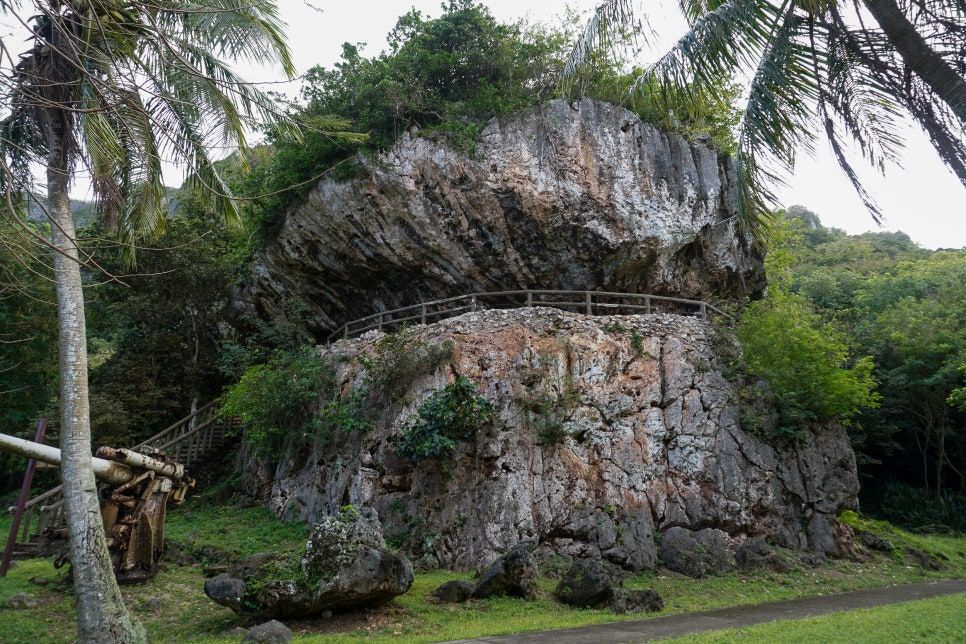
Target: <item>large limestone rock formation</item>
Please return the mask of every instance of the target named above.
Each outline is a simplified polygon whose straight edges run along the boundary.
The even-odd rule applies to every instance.
[[[765,284],[759,255],[736,230],[733,162],[717,154],[708,140],[687,141],[643,123],[632,112],[607,104],[585,100],[573,104],[555,100],[520,115],[489,123],[472,152],[407,134],[388,153],[355,159],[362,171],[359,179],[322,181],[310,194],[305,204],[289,213],[276,241],[262,256],[247,287],[238,297],[241,307],[271,318],[283,298],[295,295],[310,309],[319,334],[351,319],[420,302],[472,292],[529,288],[599,290],[661,294],[714,301],[738,293],[756,295]]]
[[[740,427],[736,406],[736,391],[720,372],[712,327],[702,319],[673,315],[591,317],[552,309],[484,310],[416,329],[427,343],[453,342],[449,364],[413,381],[400,402],[386,407],[370,432],[335,436],[289,455],[262,489],[276,513],[311,520],[348,504],[376,507],[389,541],[401,545],[419,563],[471,569],[491,561],[521,541],[533,545],[538,558],[556,553],[579,558],[599,556],[631,571],[652,568],[658,563],[654,534],[674,528],[722,530],[737,541],[756,534],[778,545],[836,555],[843,546],[835,516],[854,504],[858,488],[854,457],[845,432],[836,426],[817,429],[799,443],[775,448]],[[471,379],[495,409],[494,418],[441,465],[429,461],[416,465],[395,455],[393,444],[424,400],[459,376]],[[357,357],[371,350],[378,334],[371,338],[336,342],[328,351],[346,392],[364,381]]]

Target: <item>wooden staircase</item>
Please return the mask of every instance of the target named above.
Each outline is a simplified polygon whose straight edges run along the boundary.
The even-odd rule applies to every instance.
[[[183,465],[190,475],[193,465],[208,460],[219,453],[232,439],[235,432],[240,426],[238,419],[221,419],[218,415],[219,409],[216,403],[212,402],[148,439],[131,448],[134,452],[154,449],[165,453]],[[47,528],[60,528],[66,525],[63,504],[63,490],[61,485],[30,500],[25,506],[13,557],[19,559],[35,556],[42,535]]]

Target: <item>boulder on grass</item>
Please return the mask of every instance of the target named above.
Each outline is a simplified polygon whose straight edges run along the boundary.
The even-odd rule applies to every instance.
[[[735,558],[738,568],[742,570],[764,569],[779,573],[785,573],[793,566],[779,554],[774,552],[762,538],[754,536],[735,548]]]
[[[504,556],[493,564],[482,574],[475,587],[473,594],[473,598],[483,598],[496,595],[517,596],[530,601],[536,598],[538,570],[532,555],[525,546],[518,545],[512,549]]]
[[[570,567],[561,579],[554,593],[555,598],[562,603],[577,607],[601,608],[610,605],[615,595],[615,576],[611,567],[599,559],[585,559],[576,562]]]
[[[733,566],[732,556],[727,546],[727,534],[719,530],[708,528],[696,532],[680,527],[672,527],[663,534],[661,541],[660,554],[664,564],[669,569],[696,578],[702,577],[708,574],[722,574],[731,570]]]
[[[474,583],[463,580],[451,580],[441,585],[434,590],[432,595],[441,601],[451,603],[458,603],[463,602],[472,597],[476,587]]]
[[[407,591],[413,583],[413,568],[404,555],[392,553],[385,544],[376,512],[370,508],[354,509],[350,508],[335,516],[323,518],[314,528],[304,550],[277,558],[265,557],[257,568],[242,566],[236,568],[247,572],[240,579],[235,572],[220,575],[205,583],[205,592],[215,602],[228,607],[238,614],[263,618],[284,617],[306,617],[328,611],[338,612],[378,606]]]
[[[22,592],[15,595],[9,599],[3,604],[3,608],[16,610],[27,609],[32,609],[38,607],[38,601],[32,596],[24,592]]]
[[[275,620],[270,621],[249,629],[243,637],[242,642],[252,642],[258,644],[286,644],[293,639],[293,633],[287,626]]]
[[[620,588],[614,589],[614,596],[611,606],[611,610],[617,614],[623,614],[645,612],[658,612],[664,609],[664,603],[662,598],[655,590],[627,590]]]

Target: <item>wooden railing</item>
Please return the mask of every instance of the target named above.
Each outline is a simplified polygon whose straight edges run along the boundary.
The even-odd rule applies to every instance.
[[[234,419],[219,420],[217,404],[212,402],[157,434],[133,447],[133,451],[145,450],[151,448],[163,451],[185,467],[188,472],[193,465],[224,445],[227,437],[237,425]],[[34,537],[43,533],[45,529],[64,527],[63,486],[59,486],[30,500],[25,506],[19,532],[18,545],[25,548]]]
[[[338,339],[355,337],[372,330],[386,331],[412,324],[426,324],[465,313],[488,309],[506,309],[541,306],[572,310],[590,315],[616,315],[647,314],[662,312],[693,314],[705,319],[712,314],[727,315],[715,307],[702,301],[655,295],[592,291],[548,290],[516,290],[511,291],[476,293],[453,297],[376,313],[347,323],[331,334],[328,339],[329,344]]]

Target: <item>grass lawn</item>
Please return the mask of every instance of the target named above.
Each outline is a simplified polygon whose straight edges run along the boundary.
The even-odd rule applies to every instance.
[[[306,527],[278,522],[267,510],[209,506],[203,511],[189,505],[170,511],[165,536],[180,543],[202,561],[191,565],[168,565],[151,583],[121,587],[129,608],[146,626],[153,642],[237,642],[239,637],[226,634],[231,628],[251,626],[251,622],[208,600],[203,592],[205,560],[217,558],[221,549],[239,557],[261,551],[287,551],[305,544]],[[539,598],[533,602],[507,598],[494,598],[455,605],[430,602],[431,591],[449,578],[470,578],[469,574],[435,571],[417,575],[413,589],[386,607],[324,619],[288,622],[299,642],[432,642],[597,623],[643,616],[617,616],[606,610],[574,610],[552,601],[553,579],[541,579]],[[665,571],[644,574],[626,581],[625,588],[652,588],[663,596],[668,614],[966,575],[966,537],[917,536],[896,530],[887,536],[895,543],[940,553],[948,559],[942,571],[925,570],[906,557],[882,555],[872,558],[842,559],[815,567],[801,563],[788,573],[761,572],[717,576],[696,580]],[[881,640],[883,631],[897,641],[963,641],[966,597],[957,596],[801,621],[791,632],[787,623],[748,628],[712,637],[758,641],[831,641],[845,639],[856,641]],[[0,605],[23,591],[38,601],[34,608],[0,610],[0,642],[72,642],[75,634],[72,590],[58,583],[38,583],[38,578],[55,582],[64,575],[47,560],[20,561],[0,583]],[[10,517],[0,517],[0,534],[6,535]]]
[[[681,644],[703,643],[760,642],[798,644],[802,642],[889,642],[904,643],[915,642],[950,643],[966,641],[966,594],[902,603],[873,609],[861,609],[814,618],[775,622],[737,629],[714,631],[665,641]]]

